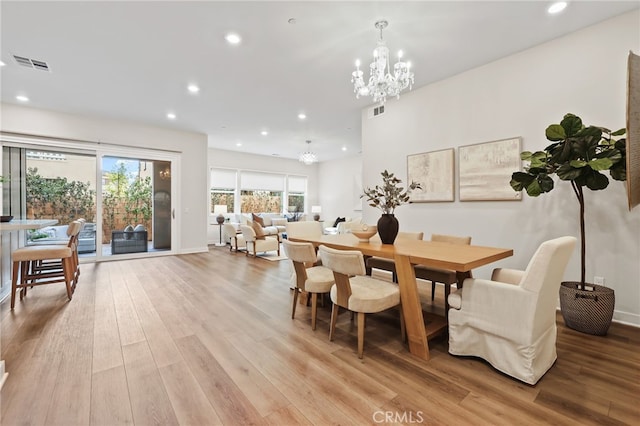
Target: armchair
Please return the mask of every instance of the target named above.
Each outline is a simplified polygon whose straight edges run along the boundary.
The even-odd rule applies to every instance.
[[[241,226],[242,235],[246,244],[246,255],[253,254],[253,257],[257,257],[257,252],[277,251],[278,257],[280,254],[280,243],[277,235],[264,237],[264,239],[259,239],[256,234],[256,233],[252,227],[245,225]]]
[[[576,242],[575,237],[562,237],[542,243],[524,271],[505,269],[495,269],[490,280],[468,278],[464,282],[463,288],[449,295],[449,353],[453,355],[477,356],[486,360],[496,369],[528,384],[535,384],[553,364],[557,358],[556,347],[556,310],[560,283]]]
[[[224,242],[230,244],[230,251],[238,251],[246,248],[246,243],[242,234],[238,234],[234,225],[230,223],[223,223],[223,230]]]

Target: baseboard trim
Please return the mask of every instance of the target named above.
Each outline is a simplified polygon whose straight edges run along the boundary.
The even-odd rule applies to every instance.
[[[208,245],[204,247],[193,248],[181,249],[178,254],[190,254],[203,253],[207,253],[209,250]]]

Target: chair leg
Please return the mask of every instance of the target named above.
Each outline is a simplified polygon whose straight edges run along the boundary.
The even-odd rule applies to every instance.
[[[25,284],[24,285],[21,289],[20,294],[20,300],[24,299],[23,298],[26,294],[27,288],[26,283],[27,285],[27,279],[24,277],[27,277],[30,262],[23,261],[21,262],[20,263],[20,278],[21,276],[20,283],[21,285]],[[31,280],[32,284],[35,280]]]
[[[451,285],[446,283],[444,284],[445,288],[445,316],[448,320],[448,314],[449,308],[448,297],[450,293]]]
[[[365,313],[361,312],[358,312],[358,325],[357,323],[358,329],[358,356],[361,360],[363,357],[364,341],[365,319]]]
[[[72,300],[73,289],[72,288],[72,284],[75,273],[73,270],[73,262],[70,256],[67,258],[63,259],[63,263],[64,277],[67,291],[68,299]]]
[[[317,304],[317,300],[318,294],[316,293],[312,293],[311,301],[312,305],[312,330],[316,331]]]
[[[291,318],[294,319],[296,308],[298,297],[299,291],[298,287],[296,287],[293,289],[294,293],[293,298],[292,313]]]
[[[333,341],[334,334],[337,321],[337,319],[339,311],[339,306],[333,302],[332,309],[330,326],[329,337],[329,341]]]
[[[431,299],[433,302],[434,298],[436,289],[436,282],[434,281],[431,282],[432,286],[432,292]]]
[[[14,309],[15,303],[15,298],[17,287],[17,281],[19,270],[20,262],[13,261],[12,279],[11,298],[11,309]]]
[[[407,342],[407,337],[405,321],[403,312],[402,307],[402,305],[399,305],[400,324],[401,328],[401,334],[402,342],[405,343]]]

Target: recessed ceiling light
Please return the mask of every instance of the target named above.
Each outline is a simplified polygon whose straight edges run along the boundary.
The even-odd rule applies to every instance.
[[[290,24],[296,24],[297,20],[296,22],[296,18],[289,18],[287,22]]]
[[[343,146],[342,149],[342,151],[347,151],[347,147],[345,146]]]
[[[193,84],[190,84],[187,88],[189,92],[193,93],[197,93],[201,90],[200,89],[197,85]]]
[[[242,145],[243,144],[239,142],[237,143],[236,144],[237,147],[241,147]]]
[[[19,101],[24,102],[28,102],[29,100],[30,99],[26,96],[22,95],[17,95],[16,98]]]
[[[547,10],[549,14],[556,14],[564,10],[567,6],[567,2],[563,1],[559,1],[552,4]]]
[[[173,113],[167,113],[167,118],[172,120],[176,119],[176,115]]]
[[[2,61],[0,61],[0,67],[7,65]]]
[[[233,33],[229,33],[225,35],[225,40],[230,44],[235,45],[240,43],[241,41],[241,37],[237,34]]]
[[[268,131],[264,130],[262,132],[261,130],[261,135],[265,136],[268,135]]]
[[[306,119],[306,114],[302,113],[299,113],[298,116],[298,118],[302,120]]]

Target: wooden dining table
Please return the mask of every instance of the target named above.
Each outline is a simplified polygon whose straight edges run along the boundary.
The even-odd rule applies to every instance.
[[[316,237],[291,237],[291,241],[311,242],[316,248],[321,245],[341,250],[357,250],[366,256],[375,256],[395,260],[398,282],[410,353],[425,360],[429,359],[428,339],[443,332],[447,326],[446,317],[430,316],[429,321],[425,324],[413,265],[420,265],[441,269],[447,269],[456,271],[460,288],[465,279],[470,277],[473,269],[513,255],[512,249],[490,247],[471,245],[461,245],[420,240],[397,239],[394,244],[382,244],[378,242],[360,242],[353,234],[342,234],[338,235],[324,235]]]

